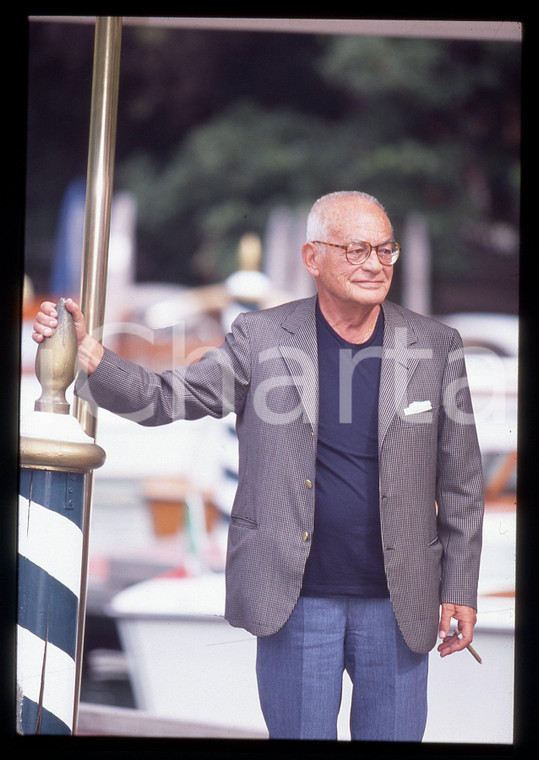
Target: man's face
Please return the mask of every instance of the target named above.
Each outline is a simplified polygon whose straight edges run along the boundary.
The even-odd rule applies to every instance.
[[[359,265],[349,263],[342,249],[318,244],[314,244],[317,250],[313,255],[314,269],[310,269],[316,280],[319,294],[331,299],[335,304],[373,306],[381,303],[386,297],[390,287],[393,273],[393,266],[382,266],[374,250],[365,262]],[[353,200],[338,204],[334,222],[329,229],[324,242],[346,245],[352,241],[365,241],[374,246],[393,240],[391,225],[385,213],[373,202]]]

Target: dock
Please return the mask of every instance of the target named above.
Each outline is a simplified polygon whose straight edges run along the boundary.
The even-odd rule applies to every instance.
[[[262,733],[201,723],[187,722],[165,717],[158,716],[139,709],[87,703],[80,703],[79,710],[77,736],[107,736],[173,738],[238,739],[264,739],[268,737]]]

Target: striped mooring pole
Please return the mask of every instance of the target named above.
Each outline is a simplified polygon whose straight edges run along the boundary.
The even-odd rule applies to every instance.
[[[36,357],[36,374],[42,387],[42,395],[35,403],[34,411],[21,420],[20,445],[17,605],[17,731],[21,734],[73,734],[74,701],[76,697],[77,637],[82,566],[84,487],[85,474],[102,465],[106,454],[82,429],[79,422],[70,412],[64,393],[74,379],[77,344],[72,318],[61,298],[57,305],[58,326],[53,335],[38,346]]]

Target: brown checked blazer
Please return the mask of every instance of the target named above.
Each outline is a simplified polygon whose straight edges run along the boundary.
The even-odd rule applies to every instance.
[[[161,373],[151,372],[108,351],[89,378],[79,375],[74,391],[83,398],[144,425],[160,425],[176,420],[235,413],[239,445],[239,481],[230,521],[226,567],[226,619],[258,636],[273,634],[286,622],[299,596],[313,529],[316,487],[315,470],[318,414],[318,365],[315,314],[316,296],[238,316],[221,347],[209,350],[198,363]],[[391,601],[404,638],[411,650],[426,654],[436,643],[441,601],[476,607],[483,511],[482,468],[460,336],[454,329],[389,302],[383,303],[385,321],[379,396],[379,503],[384,561]],[[346,394],[353,367],[350,357],[341,355],[341,413],[346,415]]]

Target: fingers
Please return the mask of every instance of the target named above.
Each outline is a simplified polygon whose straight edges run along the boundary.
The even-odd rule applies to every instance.
[[[470,644],[472,639],[469,636],[465,637],[463,633],[456,631],[451,635],[446,637],[442,643],[437,647],[441,657],[444,657],[457,651],[460,651],[464,649]]]
[[[455,652],[461,650],[460,641],[456,633],[446,637],[442,643],[438,647],[438,651],[442,658]]]
[[[55,304],[51,302],[45,301],[40,306],[40,310],[37,314],[34,320],[32,338],[38,343],[43,341],[45,337],[48,337],[53,334],[53,331],[58,325],[57,319],[58,315],[56,311]]]
[[[78,304],[71,298],[67,298],[65,302],[67,310],[73,315],[75,321],[79,320],[83,318],[82,312]]]
[[[471,643],[473,637],[474,625],[470,621],[460,620],[458,625],[461,635],[461,639],[464,647]]]
[[[438,647],[441,657],[466,648],[473,640],[473,633],[476,620],[476,614],[473,608],[455,605],[443,604],[439,627],[440,629],[439,634],[443,641]],[[453,634],[448,635],[451,624],[451,619],[454,617],[458,622],[458,628]]]
[[[444,604],[442,607],[442,611],[440,619],[439,632],[440,638],[444,639],[448,635],[451,625],[451,621],[454,611],[454,607],[449,605]]]
[[[80,344],[86,335],[86,325],[84,316],[78,304],[72,299],[67,297],[66,302],[66,308],[72,315],[78,344]]]
[[[55,304],[49,301],[45,301],[40,306],[40,310],[37,314],[34,321],[32,337],[35,342],[40,343],[47,337],[51,336],[58,325],[58,314],[56,310]],[[79,306],[73,299],[69,298],[65,302],[67,310],[72,314],[78,344],[82,341],[86,335],[85,319]]]

